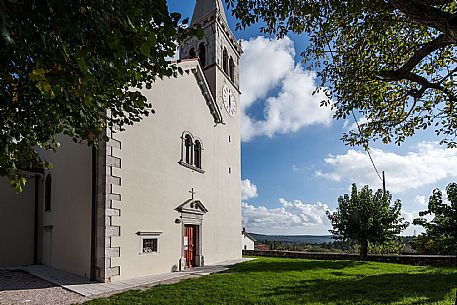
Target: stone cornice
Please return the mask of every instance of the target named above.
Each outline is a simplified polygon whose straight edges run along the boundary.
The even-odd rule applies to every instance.
[[[196,79],[202,93],[209,108],[210,112],[213,117],[216,124],[223,123],[223,119],[222,114],[211,92],[208,82],[204,73],[199,63],[198,59],[189,59],[175,63],[179,68],[183,69],[183,71],[187,73],[192,72]]]

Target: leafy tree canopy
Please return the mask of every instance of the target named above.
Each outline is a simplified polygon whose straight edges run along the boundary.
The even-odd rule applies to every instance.
[[[329,232],[333,234],[336,239],[353,242],[359,246],[360,252],[360,257],[363,259],[367,257],[369,244],[377,245],[381,245],[396,239],[401,232],[409,225],[401,216],[401,201],[397,199],[391,207],[391,195],[388,191],[386,194],[380,189],[374,193],[368,186],[365,186],[358,192],[356,184],[353,184],[351,195],[345,194],[339,197],[337,211],[333,213],[327,211],[327,215],[331,222],[333,227]]]
[[[184,30],[179,24],[180,13],[169,13],[166,0],[126,1],[64,1],[58,0],[38,1],[0,0],[0,176],[8,176],[15,187],[20,190],[25,180],[18,169],[42,169],[51,166],[40,159],[35,147],[56,150],[59,144],[56,138],[56,134],[65,134],[77,141],[85,141],[91,146],[104,139],[106,128],[133,124],[152,111],[152,104],[136,89],[149,88],[157,77],[171,76],[178,71],[165,61],[165,57],[174,55],[177,42],[193,32]]]
[[[426,234],[419,237],[416,241],[417,244],[421,244],[425,251],[433,250],[434,253],[439,254],[457,254],[457,183],[450,183],[446,188],[448,203],[443,200],[443,196],[441,190],[435,189],[429,199],[428,210],[419,213],[420,218],[414,219],[413,224],[423,226],[426,230]],[[432,221],[429,221],[422,216],[431,215],[434,217]]]
[[[343,135],[343,140],[350,145],[367,145],[368,140],[381,140],[386,143],[393,141],[399,145],[419,129],[434,128],[442,143],[452,147],[457,147],[457,78],[457,2],[453,0],[333,0],[326,1],[310,0],[293,1],[272,0],[225,0],[233,9],[233,13],[239,20],[238,29],[263,20],[265,25],[260,29],[266,33],[282,36],[290,32],[307,34],[310,42],[302,54],[305,62],[309,64],[309,68],[316,70],[322,82],[320,90],[324,90],[329,99],[322,103],[329,106],[333,99],[336,119],[346,119],[354,110],[365,118],[367,123],[361,124],[360,131],[350,131]]]

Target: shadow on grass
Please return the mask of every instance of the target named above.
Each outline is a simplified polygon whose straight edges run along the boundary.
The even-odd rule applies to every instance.
[[[416,267],[401,265],[354,261],[324,261],[292,259],[263,258],[236,265],[223,274],[215,274],[196,279],[189,279],[173,285],[158,286],[144,291],[130,291],[104,299],[93,300],[89,304],[146,304],[171,304],[175,305],[182,304],[235,304],[239,305],[268,304],[280,305],[287,304],[378,305],[383,304],[400,305],[414,305],[431,304],[450,305],[455,303],[455,290],[457,283],[457,269],[447,268]]]
[[[457,285],[457,273],[441,274],[416,274],[388,274],[364,276],[352,279],[346,277],[339,279],[309,279],[296,282],[292,285],[281,285],[264,294],[264,297],[278,297],[288,303],[312,302],[346,304],[395,304],[400,301],[403,304],[416,304],[414,305],[431,304],[437,302],[448,301],[442,304],[454,304],[455,300],[455,289]]]
[[[226,273],[239,272],[278,272],[301,271],[308,271],[322,269],[329,269],[338,270],[360,266],[365,264],[365,262],[355,261],[328,261],[306,260],[290,259],[286,259],[283,261],[276,259],[270,261],[269,259],[264,259],[260,260],[256,260],[245,263],[238,264],[231,267]]]

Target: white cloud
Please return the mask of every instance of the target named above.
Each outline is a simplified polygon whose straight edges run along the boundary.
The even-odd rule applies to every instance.
[[[386,183],[387,189],[395,193],[402,192],[428,185],[434,186],[439,180],[457,177],[457,150],[453,149],[448,149],[440,145],[436,142],[420,142],[415,148],[415,150],[402,155],[378,149],[371,149],[372,156],[379,170],[384,170],[386,174]],[[327,171],[321,170],[316,172],[316,175],[335,181],[342,181],[355,182],[361,185],[367,184],[374,188],[381,188],[381,182],[374,171],[366,152],[358,150],[350,149],[345,154],[339,155],[329,155],[324,161],[331,169]]]
[[[347,128],[349,125],[350,121],[349,120],[345,120],[343,124],[343,129],[347,129]]]
[[[409,226],[403,231],[402,231],[401,235],[406,236],[418,235],[419,234],[425,231],[423,227],[421,226],[415,225],[413,224],[413,220],[420,217],[418,211],[412,211],[410,212],[402,209],[401,212],[401,217],[403,217],[405,221],[409,223]],[[426,216],[428,217],[424,217],[428,220],[431,220],[432,217]]]
[[[286,37],[282,39],[271,39],[259,36],[254,39],[242,42],[244,52],[240,62],[241,104],[241,136],[243,141],[248,141],[257,136],[267,136],[271,137],[275,135],[295,132],[304,127],[319,124],[326,126],[331,124],[333,112],[327,107],[320,107],[320,102],[326,98],[323,93],[312,94],[316,87],[316,76],[314,72],[307,71],[299,64],[295,65],[294,59],[295,53],[293,41]],[[247,110],[253,103],[265,101],[264,119],[259,120],[248,115]],[[279,89],[277,96],[267,96],[274,89]]]
[[[301,202],[300,200],[295,200],[291,202],[281,198],[279,201],[280,207],[276,208],[269,208],[262,206],[257,207],[244,202],[242,204],[243,225],[251,232],[273,234],[309,234],[318,232],[322,233],[330,228],[330,224],[325,212],[329,209],[328,205],[319,202],[310,204]]]
[[[426,197],[423,195],[416,195],[414,201],[416,203],[422,206],[426,206],[428,203],[426,201]]]
[[[244,200],[245,200],[256,197],[258,196],[257,191],[257,186],[250,181],[249,179],[246,179],[241,181],[241,199]]]
[[[401,217],[403,217],[406,222],[410,223],[410,225],[411,225],[414,219],[419,217],[419,215],[417,211],[410,212],[403,210],[401,212]]]
[[[347,130],[354,131],[358,131],[358,126],[362,127],[362,125],[366,124],[372,121],[370,120],[365,117],[361,117],[358,121],[353,123],[350,125],[349,126],[349,121],[345,121],[343,127],[344,128]]]
[[[266,97],[269,91],[278,85],[294,67],[294,57],[295,53],[293,41],[287,37],[276,40],[259,36],[248,41],[242,41],[243,52],[240,64],[240,82],[242,94],[242,101],[241,108],[247,108],[255,101]]]

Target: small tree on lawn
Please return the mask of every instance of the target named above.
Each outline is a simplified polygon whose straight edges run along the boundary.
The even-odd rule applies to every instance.
[[[399,233],[405,229],[409,224],[401,217],[401,201],[397,199],[391,207],[391,195],[388,191],[385,195],[380,188],[375,194],[367,185],[358,192],[356,184],[352,184],[352,195],[346,194],[338,198],[338,206],[337,211],[333,213],[327,212],[328,217],[332,223],[333,229],[328,231],[337,239],[358,244],[360,248],[360,258],[364,260],[367,256],[369,243],[376,244],[382,244],[397,238]]]
[[[416,238],[416,243],[418,243],[422,240],[429,242],[424,248],[433,249],[433,253],[444,254],[457,254],[457,183],[451,183],[447,186],[446,190],[449,203],[443,202],[443,198],[441,190],[435,189],[430,197],[428,205],[428,210],[419,212],[420,217],[414,220],[413,224],[422,226],[426,229],[426,233],[419,238]],[[429,214],[434,216],[433,220],[429,222],[427,219],[421,217]]]

